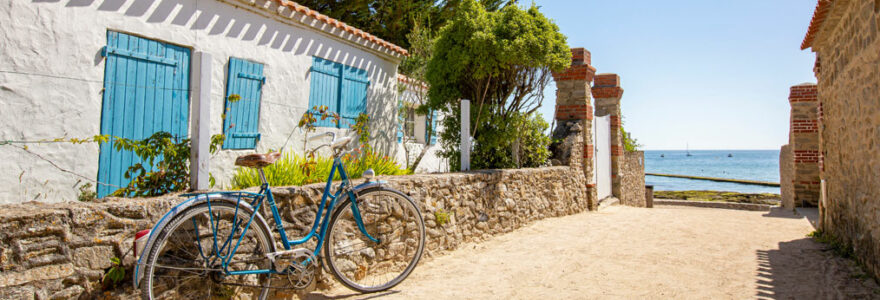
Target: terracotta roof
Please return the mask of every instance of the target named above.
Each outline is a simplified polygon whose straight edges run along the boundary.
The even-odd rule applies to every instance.
[[[809,28],[801,46],[801,50],[803,50],[811,47],[813,42],[817,35],[829,12],[834,0],[819,0],[815,9],[814,14],[810,23]]]
[[[428,89],[428,85],[424,82],[411,78],[402,74],[398,74],[397,78],[398,82],[409,85],[422,87],[420,88],[424,89]]]
[[[403,48],[343,22],[327,16],[320,13],[307,7],[292,1],[284,0],[265,0],[265,2],[258,0],[237,0],[249,4],[268,10],[274,10],[275,13],[283,17],[294,18],[293,14],[283,11],[288,8],[292,12],[299,13],[331,26],[340,31],[343,31],[355,36],[361,38],[370,43],[380,46],[400,55],[405,56],[409,55],[407,50]],[[278,7],[267,7],[267,3],[273,3],[278,5]],[[302,23],[307,23],[303,20],[298,20]]]

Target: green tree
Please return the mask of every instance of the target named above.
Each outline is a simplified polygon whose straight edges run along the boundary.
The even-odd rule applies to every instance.
[[[551,71],[560,71],[569,66],[571,56],[565,37],[559,32],[559,28],[542,14],[534,4],[526,10],[514,5],[504,6],[500,11],[491,12],[475,0],[462,0],[455,15],[439,32],[432,59],[428,63],[426,76],[429,86],[427,108],[444,111],[447,115],[443,122],[446,129],[441,135],[443,149],[440,154],[450,159],[452,169],[458,169],[459,113],[459,99],[471,99],[471,122],[474,144],[472,164],[474,168],[502,168],[519,166],[516,162],[517,145],[522,145],[524,136],[518,135],[525,128],[523,119],[533,120],[533,113],[542,105],[544,89],[551,79]]]
[[[431,20],[428,29],[436,31],[452,18],[462,1],[458,0],[445,0],[441,1],[427,0],[302,0],[298,2],[321,13],[342,21],[350,25],[366,31],[388,41],[408,49],[412,47],[408,35],[420,21]],[[507,6],[516,4],[517,0],[479,0],[481,4],[489,11],[497,11]]]
[[[331,17],[368,32],[390,42],[405,48],[410,48],[406,37],[416,23],[420,16],[427,16],[438,15],[439,9],[432,0],[305,0],[297,2]]]

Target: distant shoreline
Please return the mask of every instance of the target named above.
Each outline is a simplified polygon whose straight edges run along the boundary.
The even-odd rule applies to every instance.
[[[649,149],[644,150],[642,151],[648,152],[648,151],[652,152],[669,151],[720,151],[779,151],[778,147],[777,149],[659,149],[661,150]]]
[[[738,203],[764,204],[773,205],[779,205],[781,201],[781,195],[772,193],[744,193],[724,191],[698,190],[686,190],[684,191],[654,191],[654,198],[659,199],[690,200],[688,201],[716,201]]]

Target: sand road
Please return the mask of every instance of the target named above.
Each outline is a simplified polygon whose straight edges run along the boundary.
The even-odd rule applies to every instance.
[[[422,262],[408,279],[389,292],[367,295],[354,294],[339,285],[331,291],[311,293],[309,299],[340,299],[606,299],[610,298],[637,299],[803,299],[880,298],[880,290],[874,280],[861,274],[852,261],[835,256],[827,247],[805,236],[814,230],[806,219],[785,211],[757,212],[720,209],[673,207],[649,208],[612,207],[606,211],[583,213],[565,217],[545,219],[479,244],[467,244],[452,252]]]

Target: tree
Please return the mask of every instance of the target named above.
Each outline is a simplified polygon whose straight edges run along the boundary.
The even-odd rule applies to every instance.
[[[407,36],[424,17],[433,21],[427,29],[435,32],[447,22],[456,12],[462,0],[446,0],[442,1],[424,0],[302,0],[298,2],[321,13],[366,31],[392,43],[408,49],[412,46]],[[517,0],[479,0],[488,11],[497,11],[507,6],[516,4]]]
[[[321,13],[363,30],[404,48],[410,48],[407,39],[407,35],[414,26],[420,16],[426,16],[437,15],[440,10],[432,0],[304,0],[298,2]]]
[[[522,144],[525,119],[534,119],[533,113],[542,105],[544,89],[551,79],[551,71],[560,71],[569,66],[571,55],[564,36],[559,32],[559,28],[542,14],[534,4],[526,10],[514,5],[508,5],[496,12],[487,11],[483,5],[473,0],[462,0],[454,16],[439,32],[433,55],[426,68],[426,78],[429,84],[427,108],[447,112],[443,123],[446,130],[441,134],[443,149],[440,154],[450,159],[452,169],[458,169],[459,113],[459,99],[471,99],[471,135],[475,141],[473,166],[489,168],[517,167],[521,165],[515,148]]]

